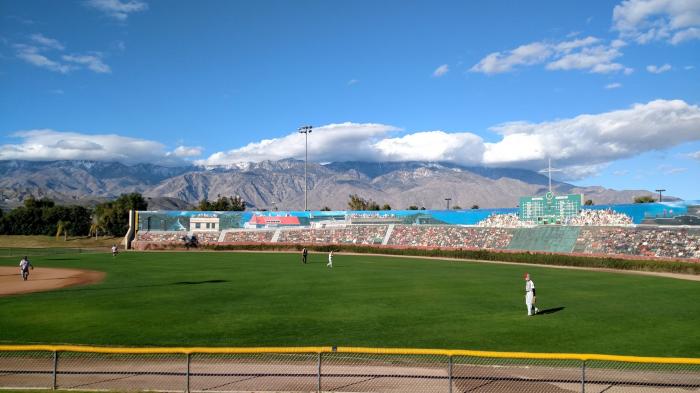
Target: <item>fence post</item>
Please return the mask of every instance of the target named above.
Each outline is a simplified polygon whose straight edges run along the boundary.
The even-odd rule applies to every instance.
[[[448,389],[448,393],[452,393],[452,385],[453,365],[453,360],[451,354],[448,358],[448,383],[449,381]]]
[[[318,353],[317,374],[317,392],[321,392],[321,382],[322,354],[321,352]]]
[[[191,364],[191,354],[187,352],[186,359],[186,387],[185,392],[188,393],[190,392],[190,384]]]
[[[584,393],[585,393],[586,369],[586,360],[583,360],[582,365],[581,385],[581,392]]]
[[[52,381],[52,390],[56,390],[57,388],[57,375],[58,355],[59,357],[58,351],[54,351],[53,354],[53,360]]]

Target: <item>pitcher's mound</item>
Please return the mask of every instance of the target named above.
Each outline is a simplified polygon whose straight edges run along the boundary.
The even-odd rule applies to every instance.
[[[52,268],[48,268],[38,267],[30,271],[29,280],[23,281],[21,277],[19,267],[0,267],[0,297],[5,296],[26,293],[46,291],[72,286],[88,284],[100,282],[104,279],[105,273],[97,271],[76,269]]]

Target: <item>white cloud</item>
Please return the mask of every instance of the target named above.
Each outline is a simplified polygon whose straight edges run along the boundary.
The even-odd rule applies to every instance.
[[[661,40],[665,40],[675,45],[688,40],[700,39],[700,3],[696,0],[625,0],[615,7],[613,11],[613,29],[617,30],[622,37],[632,39],[641,44]]]
[[[203,151],[203,147],[194,147],[184,146],[180,145],[173,151],[167,154],[169,155],[173,155],[177,157],[183,158],[190,157],[197,157],[201,155]]]
[[[357,79],[352,79],[348,81],[347,84],[349,86],[355,85],[355,84],[359,83],[359,80]]]
[[[52,71],[66,74],[76,68],[75,67],[52,60],[40,53],[40,49],[34,46],[19,44],[14,45],[16,52],[16,57],[32,65]]]
[[[309,159],[318,162],[343,161],[405,161],[420,160],[453,162],[466,165],[507,166],[539,169],[546,158],[552,157],[568,178],[587,176],[599,171],[611,162],[650,151],[661,150],[687,142],[700,140],[700,107],[678,100],[657,100],[642,104],[635,104],[632,108],[591,115],[585,114],[572,118],[540,123],[516,122],[505,123],[491,128],[502,137],[496,142],[487,143],[478,135],[466,132],[427,131],[396,135],[400,130],[390,125],[349,123],[335,124],[316,128],[309,136]],[[264,140],[225,152],[218,152],[196,163],[208,165],[224,165],[242,162],[304,157],[304,135],[292,133],[283,137]]]
[[[684,69],[687,70],[691,70],[695,69],[695,66],[691,65],[687,65],[689,66],[685,66]]]
[[[390,133],[400,129],[385,124],[362,123],[347,123],[333,124],[315,128],[308,137],[309,160],[319,162],[363,160],[368,161],[376,161],[376,150],[371,146]],[[263,140],[235,149],[224,152],[218,152],[203,160],[198,161],[199,164],[208,165],[223,165],[241,162],[257,162],[265,160],[277,160],[287,158],[303,158],[305,151],[305,136],[297,132],[293,132],[283,137]]]
[[[612,61],[622,55],[617,48],[602,46],[595,46],[593,47],[586,47],[577,52],[567,54],[560,58],[547,64],[546,67],[549,70],[570,70],[574,69],[585,70],[595,73],[608,73],[623,70],[624,66],[618,63]]]
[[[440,77],[444,75],[449,72],[449,68],[448,64],[445,64],[441,65],[435,69],[432,75],[434,77]]]
[[[31,44],[13,44],[16,51],[16,57],[32,65],[52,71],[64,74],[80,69],[85,68],[97,73],[111,73],[110,67],[103,62],[101,53],[97,52],[93,52],[89,54],[80,54],[62,55],[60,59],[54,58],[52,60],[46,52],[57,51],[62,51],[66,48],[62,43],[55,39],[47,37],[38,33],[30,36]]]
[[[118,0],[87,0],[85,4],[102,12],[108,16],[120,21],[126,21],[130,13],[146,11],[148,8],[148,4],[139,0],[128,0],[124,1]]]
[[[575,40],[562,42],[556,45],[555,47],[558,52],[568,53],[575,49],[592,45],[597,43],[601,40],[595,37],[589,36],[582,39],[577,39]]]
[[[64,45],[55,39],[49,38],[39,33],[30,36],[30,39],[39,45],[49,48],[59,50],[61,51],[65,49]]]
[[[474,134],[465,132],[457,133],[449,133],[442,131],[428,131],[426,132],[418,132],[401,137],[384,139],[372,145],[373,155],[377,161],[444,161],[470,165],[479,165],[484,151],[484,144],[482,138]]]
[[[495,142],[485,142],[481,136],[468,132],[426,131],[406,133],[394,126],[374,123],[347,123],[332,124],[314,128],[308,139],[309,159],[316,162],[365,161],[443,161],[466,165],[482,165],[492,167],[514,167],[539,170],[547,158],[551,158],[567,179],[587,177],[597,173],[612,162],[652,151],[659,151],[685,143],[700,140],[700,107],[680,100],[655,100],[625,109],[596,114],[584,114],[571,118],[535,123],[523,121],[503,123],[490,128],[498,135]],[[131,163],[146,162],[173,165],[188,163],[187,159],[202,155],[203,148],[180,145],[171,152],[160,142],[116,135],[93,135],[44,129],[17,132],[12,135],[21,139],[20,143],[0,145],[0,160],[14,159],[32,160],[83,159]],[[253,162],[291,158],[304,159],[304,135],[293,132],[281,137],[258,141],[239,148],[215,153],[194,163],[205,165],[227,165],[242,162]],[[700,161],[700,151],[688,155]]]
[[[103,62],[100,54],[98,53],[88,55],[66,55],[62,56],[62,60],[69,62],[82,65],[86,67],[92,71],[98,73],[111,73],[111,68]]]
[[[159,142],[111,134],[102,134],[92,135],[73,132],[65,132],[48,129],[39,129],[37,130],[20,131],[11,135],[21,139],[21,143],[0,145],[0,160],[35,160],[39,161],[62,160],[81,160],[118,161],[130,164],[144,162],[158,163],[164,165],[177,165],[186,163],[177,153],[177,148],[174,155],[167,152],[164,145]],[[183,147],[180,152],[194,153],[193,151]]]
[[[700,39],[700,28],[691,28],[675,33],[671,39],[670,42],[675,45],[682,43],[682,42],[696,39]]]
[[[487,74],[493,74],[511,71],[520,66],[529,66],[547,63],[546,70],[587,70],[593,73],[608,73],[622,71],[626,74],[630,74],[633,70],[613,61],[623,55],[618,49],[625,45],[625,41],[615,40],[608,44],[603,43],[596,37],[589,36],[584,38],[556,43],[540,42],[535,42],[521,46],[511,51],[495,52],[488,55],[470,69],[471,72],[481,72]]]
[[[674,167],[670,165],[660,165],[659,167],[658,165],[658,170],[662,173],[666,175],[671,175],[686,172],[687,168],[678,167]]]
[[[618,82],[614,82],[614,83],[607,84],[605,87],[605,89],[614,89],[621,88],[622,86],[622,84]]]
[[[647,71],[651,73],[658,74],[666,72],[671,70],[672,69],[671,65],[667,64],[665,64],[660,66],[652,65],[648,65],[646,68]]]
[[[613,171],[612,174],[616,176],[626,176],[631,172],[628,170],[616,170],[618,171]]]
[[[494,74],[512,71],[514,67],[524,65],[530,65],[542,63],[552,55],[552,49],[549,45],[542,42],[536,42],[522,45],[512,50],[505,52],[495,52],[488,55],[470,69],[473,72],[481,72],[487,74]]]
[[[688,104],[681,100],[657,100],[642,104],[636,104],[629,109],[619,110],[593,115],[584,114],[573,118],[539,123],[520,122],[504,123],[491,129],[503,136],[502,140],[495,143],[487,143],[483,161],[487,165],[508,166],[515,165],[532,168],[540,165],[543,159],[550,157],[563,167],[600,165],[622,158],[631,157],[648,151],[661,150],[687,142],[700,140],[700,107]]]
[[[125,42],[121,40],[118,40],[113,43],[113,44],[116,49],[122,52],[126,50],[126,46]]]

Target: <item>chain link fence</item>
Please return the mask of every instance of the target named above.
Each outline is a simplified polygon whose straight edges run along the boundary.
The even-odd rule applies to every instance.
[[[116,391],[231,392],[453,392],[587,392],[607,393],[640,392],[700,392],[700,359],[676,358],[645,358],[602,355],[503,353],[491,352],[434,350],[315,347],[309,348],[116,348],[57,346],[0,346],[0,388],[21,389],[36,388],[89,391],[94,390]]]

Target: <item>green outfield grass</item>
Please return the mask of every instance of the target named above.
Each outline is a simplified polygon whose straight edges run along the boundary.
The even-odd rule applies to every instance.
[[[201,252],[154,253],[129,252],[114,258],[108,254],[57,255],[33,258],[35,266],[86,268],[108,272],[104,283],[49,292],[0,298],[0,343],[63,343],[141,346],[297,346],[314,345],[441,348],[544,352],[606,353],[627,355],[700,357],[700,282],[636,275],[481,263],[366,256],[336,255],[334,269],[325,268],[326,254],[310,255],[310,264],[302,265],[297,254]],[[540,310],[564,308],[544,315],[527,317],[523,297],[523,273],[527,270],[534,276]],[[16,265],[16,258],[0,258],[0,265]]]

